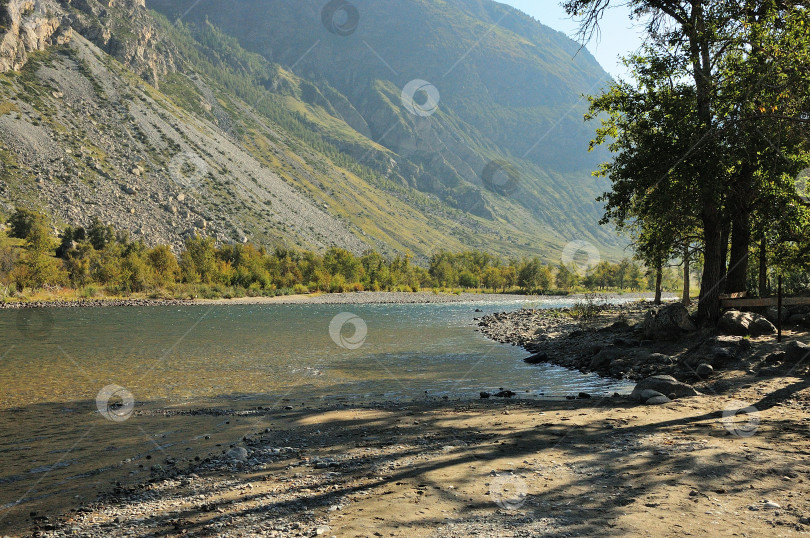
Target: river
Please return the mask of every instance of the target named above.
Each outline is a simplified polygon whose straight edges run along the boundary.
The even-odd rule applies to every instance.
[[[530,302],[493,296],[478,302],[423,304],[277,304],[0,310],[0,530],[4,519],[23,525],[31,508],[60,511],[93,497],[124,478],[136,481],[149,471],[148,459],[182,458],[224,446],[266,424],[261,420],[224,419],[214,414],[165,418],[165,410],[236,409],[263,409],[262,416],[293,406],[325,406],[400,401],[477,398],[480,391],[494,391],[502,387],[516,392],[518,398],[560,398],[583,391],[596,394],[630,391],[630,384],[547,365],[531,366],[521,361],[528,353],[516,347],[494,343],[476,331],[474,317],[524,306],[543,308],[571,305],[571,298]],[[118,403],[121,416],[110,414],[105,403]],[[136,460],[141,465],[126,471]]]

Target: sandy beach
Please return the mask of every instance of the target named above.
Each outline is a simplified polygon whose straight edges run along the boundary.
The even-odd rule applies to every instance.
[[[154,410],[148,419],[210,431],[213,421],[222,425],[217,438],[234,440],[203,457],[166,455],[146,480],[122,481],[95,500],[56,518],[27,518],[31,535],[134,536],[439,536],[636,535],[679,536],[698,535],[779,536],[803,533],[810,522],[808,440],[810,385],[800,377],[760,378],[738,371],[725,374],[730,389],[725,393],[678,400],[663,406],[640,406],[622,398],[554,402],[507,400],[413,402],[409,404],[285,410],[197,414]],[[733,422],[723,418],[724,409],[733,409],[737,400],[755,406],[759,416],[740,414]],[[133,470],[149,461],[130,461]]]

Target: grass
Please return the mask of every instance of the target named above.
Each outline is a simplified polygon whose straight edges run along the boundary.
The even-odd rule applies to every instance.
[[[20,113],[20,109],[13,102],[8,101],[0,103],[0,116],[13,112]]]

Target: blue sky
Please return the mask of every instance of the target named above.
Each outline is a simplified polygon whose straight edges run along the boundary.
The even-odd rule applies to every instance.
[[[615,76],[625,75],[626,71],[617,58],[637,50],[641,43],[643,34],[642,29],[630,19],[628,10],[622,6],[609,9],[601,25],[601,39],[595,39],[587,45],[588,50],[593,54],[606,71]],[[574,39],[578,26],[576,22],[570,19],[560,5],[560,0],[497,0],[513,6],[532,16],[542,23],[565,33]]]

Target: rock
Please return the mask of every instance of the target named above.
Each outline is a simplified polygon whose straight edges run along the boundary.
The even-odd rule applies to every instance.
[[[665,395],[657,391],[650,389],[645,389],[640,392],[640,400],[645,401],[651,398],[657,398],[655,397],[665,396]]]
[[[529,357],[524,358],[524,362],[531,364],[537,364],[544,363],[548,362],[548,355],[543,352],[535,354]]]
[[[785,360],[792,362],[799,362],[805,360],[810,359],[810,345],[808,345],[798,341],[793,341],[788,343],[785,349]]]
[[[766,500],[763,505],[766,508],[770,508],[777,509],[782,507],[779,504],[775,502],[770,500]]]
[[[771,334],[775,334],[777,331],[776,327],[769,321],[765,318],[754,313],[754,318],[749,327],[750,334],[753,336],[759,336]]]
[[[803,325],[804,320],[806,315],[802,314],[791,314],[787,320],[785,321],[789,325]]]
[[[699,377],[704,378],[710,377],[714,372],[714,368],[710,364],[702,363],[697,366],[696,373]]]
[[[660,405],[672,402],[672,400],[666,396],[662,395],[658,396],[646,400],[645,405]]]
[[[726,334],[744,336],[749,334],[749,325],[753,319],[751,313],[735,311],[731,310],[724,313],[718,323],[718,330]]]
[[[514,397],[517,393],[510,391],[512,390],[501,390],[493,395],[496,397],[503,398],[510,398]]]
[[[783,362],[787,358],[787,353],[783,351],[778,351],[770,354],[765,357],[764,362],[769,365],[776,364]]]
[[[676,338],[684,332],[691,332],[698,329],[692,320],[685,306],[681,303],[673,303],[665,306],[654,308],[647,312],[642,326],[645,338],[650,339],[672,339]]]
[[[197,228],[202,230],[206,229],[207,223],[205,219],[200,218],[200,219],[195,220],[194,225]]]
[[[328,526],[324,525],[316,528],[316,535],[320,536],[329,533],[332,529]]]
[[[137,191],[135,187],[131,185],[126,185],[122,187],[122,189],[125,193],[129,195],[133,195],[137,193]]]
[[[234,447],[227,452],[226,456],[232,460],[242,462],[247,460],[248,454],[246,449],[242,447]]]
[[[609,346],[599,351],[593,358],[590,363],[589,368],[592,371],[596,371],[609,366],[613,360],[621,358],[622,352],[614,346]]]
[[[29,53],[43,50],[52,44],[64,44],[70,41],[72,33],[68,20],[63,24],[60,16],[52,16],[51,8],[38,2],[22,0],[0,1],[0,73],[12,70],[19,71],[27,62]]]
[[[484,391],[480,392],[480,398],[482,399],[486,399],[490,398],[491,394],[487,392],[482,392]]]
[[[670,356],[664,354],[658,353],[652,353],[645,362],[657,365],[671,365],[674,363],[674,359]]]
[[[772,306],[767,308],[765,316],[771,323],[776,324],[779,317],[777,313],[778,310],[777,307]],[[783,323],[787,322],[790,316],[790,312],[787,308],[783,307],[781,311],[781,317]]]
[[[656,375],[639,381],[629,397],[637,400],[641,400],[642,391],[648,389],[659,392],[663,395],[672,395],[676,398],[695,396],[700,394],[690,385],[677,381],[674,377],[666,375]]]
[[[591,397],[591,395],[589,393],[581,392],[578,394],[578,398],[581,399],[590,399]]]
[[[179,202],[184,202],[186,197],[186,195],[182,193],[181,193],[176,196],[176,200]]]
[[[731,310],[723,314],[718,323],[718,330],[726,334],[741,336],[751,335],[756,336],[775,333],[776,329],[770,321],[758,314]]]

